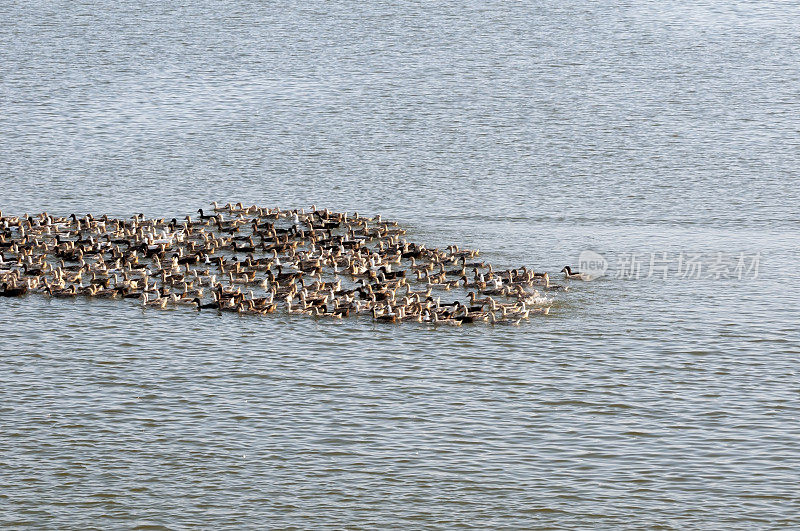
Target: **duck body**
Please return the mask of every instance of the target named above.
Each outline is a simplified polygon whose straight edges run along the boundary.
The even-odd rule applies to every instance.
[[[197,312],[205,309],[213,309],[220,310],[220,302],[206,303],[202,303],[201,298],[194,298],[191,302],[196,305]]]
[[[570,266],[566,266],[560,271],[565,274],[565,278],[570,279],[584,280],[584,276],[582,273],[575,271],[574,272]]]
[[[6,283],[2,283],[2,291],[0,291],[0,297],[19,297],[27,294],[30,289],[26,286],[15,287],[11,287]]]

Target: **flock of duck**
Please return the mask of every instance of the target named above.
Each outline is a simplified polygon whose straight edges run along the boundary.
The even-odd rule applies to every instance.
[[[311,207],[308,211],[213,203],[213,213],[199,209],[196,219],[147,219],[140,214],[128,219],[86,216],[57,217],[47,214],[0,217],[0,297],[18,297],[34,291],[53,297],[96,297],[140,300],[144,307],[160,309],[183,304],[199,311],[234,312],[240,314],[269,314],[280,310],[293,314],[336,319],[363,314],[382,322],[414,321],[455,325],[477,322],[517,324],[535,315],[547,314],[553,302],[550,292],[567,290],[566,286],[550,284],[549,274],[522,268],[499,271],[477,258],[479,252],[452,245],[440,250],[409,242],[397,222]],[[577,277],[569,268],[562,269],[568,279]],[[453,291],[462,294],[455,301]]]

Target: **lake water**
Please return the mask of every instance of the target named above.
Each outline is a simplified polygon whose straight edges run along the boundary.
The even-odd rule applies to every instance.
[[[574,283],[548,315],[517,327],[380,326],[367,319],[335,323],[304,318],[244,318],[185,310],[144,312],[133,302],[28,298],[1,300],[0,522],[48,528],[329,527],[759,527],[800,525],[800,356],[798,266],[800,255],[800,64],[800,6],[775,2],[461,2],[286,3],[203,1],[181,6],[123,0],[114,2],[17,2],[0,6],[0,208],[5,213],[186,215],[214,200],[287,207],[322,206],[400,220],[414,242],[477,247],[494,264],[557,272],[586,251],[598,252],[609,264],[604,278]]]

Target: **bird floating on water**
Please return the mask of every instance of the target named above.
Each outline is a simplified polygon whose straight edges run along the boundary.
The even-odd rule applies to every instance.
[[[59,217],[47,214],[0,217],[0,297],[21,297],[34,292],[57,298],[86,296],[119,299],[140,299],[143,308],[167,309],[182,306],[208,311],[263,315],[282,309],[285,313],[336,319],[359,315],[371,316],[377,322],[398,323],[411,321],[459,326],[467,323],[518,324],[534,315],[546,315],[554,301],[535,290],[564,291],[566,287],[550,285],[548,273],[522,268],[498,271],[490,264],[475,259],[480,252],[453,245],[440,249],[406,241],[406,230],[393,221],[318,208],[285,210],[214,202],[210,213],[198,208],[199,219],[148,219],[140,213],[126,219],[92,215]],[[462,290],[468,305],[458,300],[443,302],[441,298]],[[568,266],[563,268],[567,278],[577,278]]]
[[[577,271],[573,271],[571,267],[567,265],[560,271],[565,274],[565,278],[570,279],[587,280],[588,275]]]

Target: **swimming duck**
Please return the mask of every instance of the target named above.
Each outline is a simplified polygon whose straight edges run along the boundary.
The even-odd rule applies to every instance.
[[[2,285],[2,291],[0,291],[0,297],[17,297],[22,296],[28,293],[29,288],[26,286],[15,287],[17,286],[9,287],[8,283],[4,282]]]
[[[560,271],[565,274],[565,278],[570,279],[577,279],[584,280],[584,274],[572,270],[570,266],[566,266]]]

